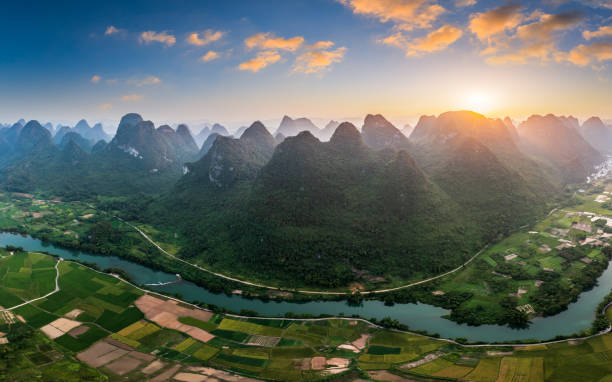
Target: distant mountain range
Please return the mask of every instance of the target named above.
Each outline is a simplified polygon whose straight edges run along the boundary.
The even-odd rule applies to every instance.
[[[493,241],[544,214],[551,199],[562,197],[566,184],[581,183],[612,149],[612,129],[595,116],[581,124],[573,117],[535,115],[516,125],[511,119],[492,119],[467,110],[421,117],[416,126],[399,129],[379,114],[366,116],[360,130],[351,123],[331,121],[321,130],[306,118],[284,117],[274,134],[259,121],[231,134],[219,123],[193,136],[186,125],[156,127],[136,113],[124,115],[113,138],[107,136],[99,124],[90,127],[84,119],[72,127],[60,126],[54,130],[35,121],[0,127],[0,183],[4,189],[23,192],[44,191],[70,199],[86,199],[102,195],[154,201],[135,212],[133,217],[183,233],[184,244],[179,255],[239,273],[256,273],[259,279],[271,278],[295,285],[344,286],[367,273],[388,280],[436,273],[458,266],[486,242]]]

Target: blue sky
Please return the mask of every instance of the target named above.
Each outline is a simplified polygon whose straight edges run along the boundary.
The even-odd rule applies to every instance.
[[[0,61],[0,121],[12,121],[20,118],[70,122],[85,117],[92,121],[117,121],[125,113],[135,111],[157,122],[172,122],[206,120],[238,125],[256,119],[275,120],[285,115],[340,119],[361,117],[367,113],[380,112],[399,123],[416,119],[421,114],[438,114],[447,110],[471,108],[493,116],[511,115],[519,119],[531,113],[573,114],[583,118],[596,114],[612,119],[612,0],[519,2],[472,0],[400,0],[178,1],[58,1],[29,1],[4,3],[0,21],[2,57]]]

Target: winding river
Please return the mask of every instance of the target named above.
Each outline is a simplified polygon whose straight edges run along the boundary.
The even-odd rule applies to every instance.
[[[497,342],[534,339],[547,340],[559,335],[569,335],[589,328],[595,316],[595,308],[612,289],[612,261],[598,281],[598,285],[589,291],[582,293],[577,301],[569,305],[566,311],[551,317],[534,319],[528,329],[512,329],[504,326],[490,325],[482,325],[477,327],[459,324],[441,317],[449,313],[444,309],[421,303],[386,306],[380,301],[364,301],[361,306],[350,306],[344,301],[329,301],[298,303],[250,300],[237,295],[214,294],[205,289],[185,280],[174,284],[159,286],[149,286],[151,290],[170,293],[180,293],[185,301],[200,301],[226,308],[233,311],[244,309],[255,311],[264,316],[283,316],[285,312],[338,315],[342,313],[347,316],[357,314],[365,318],[375,318],[380,319],[389,316],[409,326],[410,330],[425,330],[431,333],[437,333],[446,338],[465,338],[471,341]],[[150,284],[176,281],[176,275],[151,269],[145,266],[113,256],[100,256],[61,248],[34,238],[10,233],[0,233],[0,245],[20,246],[29,251],[46,251],[66,259],[97,264],[102,269],[113,267],[120,268],[127,272],[137,284]]]

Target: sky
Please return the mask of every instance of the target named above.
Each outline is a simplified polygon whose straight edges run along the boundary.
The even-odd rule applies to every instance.
[[[558,0],[513,2],[477,0],[345,0],[103,1],[23,1],[3,2],[0,23],[0,121],[11,122],[20,119],[72,123],[82,118],[112,127],[125,113],[136,112],[155,122],[217,122],[234,127],[259,119],[273,124],[284,115],[313,117],[318,121],[362,118],[368,113],[380,113],[397,123],[414,122],[421,114],[439,114],[448,110],[471,109],[496,118],[508,115],[518,120],[532,114],[574,115],[582,119],[595,115],[612,120],[612,0]]]

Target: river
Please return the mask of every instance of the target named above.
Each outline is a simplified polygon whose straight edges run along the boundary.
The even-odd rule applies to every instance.
[[[282,316],[287,312],[338,315],[342,313],[347,316],[357,314],[365,318],[374,318],[381,319],[388,316],[407,325],[413,330],[425,330],[431,333],[437,333],[446,338],[465,338],[471,341],[497,342],[533,339],[547,340],[559,335],[569,335],[589,328],[595,316],[595,308],[612,289],[612,263],[604,272],[593,289],[583,293],[575,303],[570,304],[567,310],[555,316],[534,319],[528,329],[512,329],[505,326],[492,325],[470,326],[441,318],[449,312],[444,309],[421,303],[386,306],[381,301],[364,301],[361,306],[349,306],[345,301],[327,301],[298,303],[250,300],[237,295],[214,294],[203,288],[184,280],[174,284],[157,287],[148,287],[152,290],[169,293],[180,293],[185,301],[199,301],[223,307],[233,311],[244,309],[255,311],[264,316]],[[10,233],[0,233],[0,245],[20,246],[29,251],[46,251],[66,259],[97,264],[102,269],[113,267],[120,268],[127,272],[137,284],[165,283],[176,280],[176,275],[156,270],[113,256],[100,256],[61,248],[34,238]]]

